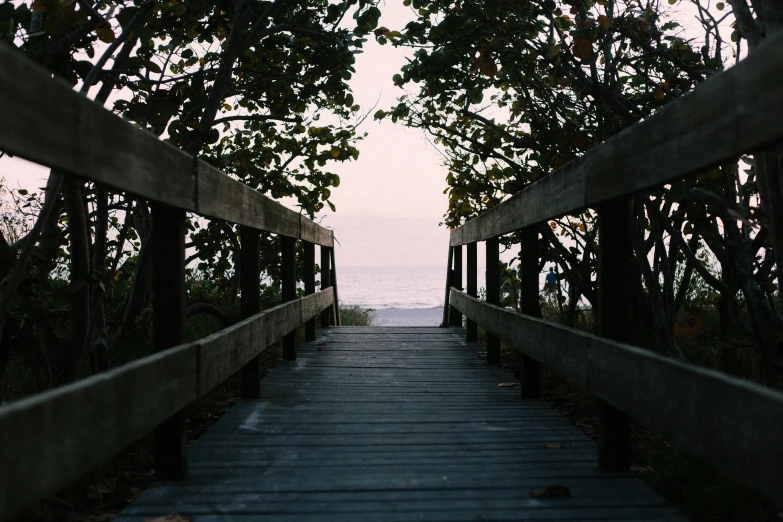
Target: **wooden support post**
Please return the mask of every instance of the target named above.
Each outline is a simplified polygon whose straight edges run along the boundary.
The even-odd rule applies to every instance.
[[[240,239],[241,249],[240,254],[241,314],[242,318],[247,318],[260,313],[260,300],[259,253],[260,243],[258,229],[242,225],[240,229]],[[260,355],[256,355],[241,370],[241,396],[248,399],[261,397],[260,368]]]
[[[281,275],[282,297],[282,302],[284,303],[292,301],[296,299],[296,239],[285,236],[281,236],[282,258]],[[283,336],[283,360],[290,361],[296,360],[296,329]]]
[[[604,204],[598,208],[599,243],[597,280],[598,284],[597,323],[599,335],[616,341],[625,342],[629,341],[631,324],[630,309],[634,259],[630,236],[631,209],[629,198],[619,198]],[[630,420],[628,414],[598,398],[598,426],[599,430],[598,459],[600,469],[609,472],[623,472],[629,470],[631,457]]]
[[[477,297],[477,243],[473,242],[466,245],[467,279],[466,283],[467,289],[467,294],[473,297]],[[475,322],[467,318],[466,325],[466,340],[469,342],[477,342],[477,326]]]
[[[335,256],[335,249],[330,247],[331,265],[331,280],[334,291],[333,314],[333,324],[337,326],[342,326],[341,317],[337,279],[336,263]]]
[[[153,344],[155,351],[161,351],[184,343],[185,337],[185,211],[167,205],[155,203],[152,207],[152,217],[153,279],[152,283],[153,301]],[[186,437],[184,412],[180,411],[159,425],[153,432],[153,452],[157,477],[162,480],[181,480],[187,477]]]
[[[321,262],[320,266],[321,274],[321,290],[324,290],[332,286],[331,281],[330,256],[329,247],[321,246],[320,251]],[[327,327],[332,325],[332,307],[329,307],[321,312],[320,321],[322,327]]]
[[[526,226],[521,231],[521,313],[535,317],[541,317],[539,298],[539,233],[537,225]],[[521,364],[522,398],[539,399],[541,395],[540,382],[540,366],[539,362],[523,353],[521,357]]]
[[[490,304],[499,305],[500,299],[499,276],[499,241],[497,237],[486,239],[486,302]],[[500,339],[487,331],[487,362],[491,364],[500,364]]]
[[[454,267],[452,273],[452,287],[462,290],[463,269],[462,266],[462,245],[453,247],[453,263]],[[462,315],[460,311],[452,306],[449,306],[449,325],[461,327],[462,325]]]
[[[303,258],[302,263],[303,267],[303,276],[305,295],[312,295],[315,291],[315,244],[309,242],[303,241]],[[305,341],[315,341],[316,337],[316,320],[314,316],[305,323]]]
[[[453,253],[454,249],[449,246],[446,279],[446,283],[444,303],[442,323],[441,322],[441,327],[447,327],[449,324],[449,311],[450,291],[452,283],[452,273]]]

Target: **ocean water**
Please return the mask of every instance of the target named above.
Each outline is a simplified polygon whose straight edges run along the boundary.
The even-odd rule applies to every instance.
[[[445,266],[368,267],[362,266],[338,266],[337,272],[339,296],[341,304],[358,306],[379,310],[392,308],[401,309],[418,309],[443,307],[446,278]]]

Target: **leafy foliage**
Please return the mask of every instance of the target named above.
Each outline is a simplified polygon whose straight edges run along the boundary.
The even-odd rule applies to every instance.
[[[721,37],[721,23],[729,14],[714,16],[724,5],[712,9],[694,1],[705,34],[700,48],[657,2],[602,0],[536,0],[524,3],[495,0],[480,3],[458,0],[406,0],[416,18],[398,31],[381,28],[374,32],[379,43],[411,47],[412,57],[391,80],[406,91],[391,108],[379,110],[374,116],[425,130],[444,158],[449,206],[444,222],[452,228],[490,209],[514,193],[539,180],[688,91],[711,74],[722,70],[727,49],[736,53]],[[674,322],[695,272],[720,293],[727,325],[742,325],[737,310],[742,299],[774,324],[762,288],[770,296],[771,259],[766,229],[759,229],[755,171],[737,177],[738,166],[730,164],[635,198],[634,248],[639,270],[635,289],[639,303],[634,313],[654,334],[646,342],[663,353],[682,357],[674,336]],[[570,317],[582,297],[595,306],[596,254],[599,242],[595,213],[587,211],[541,225],[542,261],[558,264],[563,282],[571,289]],[[700,249],[706,246],[721,263],[721,278],[709,277],[707,266],[697,258]],[[765,339],[764,328],[754,327],[763,357],[781,360],[771,339]],[[508,249],[519,241],[515,234],[501,238]],[[748,8],[743,0],[736,5],[737,12]]]
[[[169,143],[203,159],[255,189],[276,199],[291,198],[306,216],[313,217],[326,206],[335,209],[329,198],[341,181],[328,165],[358,159],[360,114],[348,84],[366,35],[377,26],[380,10],[368,0],[183,1],[123,0],[0,2],[0,38],[112,110]],[[9,260],[27,239],[39,245],[21,280],[4,288],[4,294],[15,293],[10,316],[2,318],[4,338],[32,340],[44,357],[51,383],[72,379],[78,373],[84,353],[89,354],[93,372],[106,366],[107,354],[130,335],[147,334],[151,314],[151,248],[147,247],[154,226],[148,202],[53,173],[44,192],[26,195],[34,206],[29,217],[42,225],[20,241],[6,240]],[[241,247],[237,226],[189,215],[187,223],[188,298],[192,304],[219,306],[200,310],[236,310],[240,274],[235,264]],[[274,297],[280,261],[277,239],[264,233],[261,250],[265,292]],[[0,374],[9,354],[4,348],[0,354]],[[2,264],[5,278],[14,263]],[[40,211],[49,203],[51,218]],[[26,267],[28,257],[17,262]]]

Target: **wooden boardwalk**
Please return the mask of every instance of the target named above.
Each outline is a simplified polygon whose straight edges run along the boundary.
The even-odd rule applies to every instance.
[[[584,520],[684,520],[677,512],[630,474],[605,474],[597,469],[594,442],[540,400],[521,400],[519,387],[497,387],[512,378],[507,369],[489,365],[477,355],[478,345],[465,343],[461,329],[335,327],[320,331],[317,341],[300,346],[297,362],[283,362],[262,380],[263,399],[242,401],[229,411],[190,451],[190,476],[186,481],[155,484],[117,518],[117,522],[135,522],[174,513],[192,517],[195,522],[252,521],[259,520],[361,522],[381,521]],[[537,498],[531,494],[551,486],[566,486],[572,494],[570,498]],[[546,444],[563,446],[554,450]]]

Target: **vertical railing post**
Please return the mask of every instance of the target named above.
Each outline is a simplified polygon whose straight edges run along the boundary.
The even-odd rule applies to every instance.
[[[466,265],[467,273],[466,288],[468,296],[477,297],[477,242],[471,242],[466,245]],[[477,326],[475,322],[467,318],[466,325],[466,340],[469,342],[477,342]]]
[[[304,289],[305,296],[315,293],[315,244],[307,241],[303,241],[303,257],[302,262]],[[316,338],[316,320],[314,316],[305,323],[305,341],[314,341]]]
[[[296,299],[296,239],[291,237],[281,236],[282,259],[281,274],[282,296],[282,302],[284,303],[292,301]],[[296,360],[296,329],[283,336],[283,360],[290,361]]]
[[[601,205],[598,209],[599,240],[597,281],[598,285],[597,321],[599,335],[616,341],[625,342],[629,340],[631,324],[630,311],[634,261],[630,235],[631,211],[629,198],[619,198]],[[630,436],[630,420],[628,414],[598,398],[598,426],[599,430],[598,459],[600,470],[611,472],[624,472],[630,468],[631,445]]]
[[[153,301],[153,344],[155,351],[161,351],[182,344],[185,339],[185,240],[185,211],[159,203],[153,203],[152,208],[152,217],[153,279],[152,283]],[[186,436],[184,412],[180,411],[159,425],[153,432],[153,451],[157,477],[162,480],[183,480],[187,475]]]
[[[449,246],[448,254],[445,295],[444,301],[443,316],[441,326],[446,328],[449,324],[450,296],[450,291],[452,284],[452,266],[454,249]]]
[[[247,318],[260,313],[260,290],[259,263],[260,233],[256,228],[240,225],[240,266],[241,314],[242,318]],[[260,370],[260,355],[257,355],[246,364],[241,370],[241,396],[248,399],[261,397]]]
[[[331,287],[331,279],[330,256],[329,247],[321,246],[320,249],[320,255],[321,261],[320,265],[321,275],[321,291]],[[332,325],[332,306],[322,311],[320,319],[321,325],[322,327],[326,327]]]
[[[539,233],[537,225],[531,225],[521,229],[521,288],[520,305],[522,313],[534,317],[541,317],[539,298]],[[522,397],[532,399],[540,398],[540,363],[522,352],[521,363]]]
[[[339,302],[339,297],[336,264],[334,247],[330,248],[331,268],[331,282],[334,289],[333,316],[333,324],[337,326],[342,326]]]
[[[454,266],[452,274],[452,287],[462,290],[463,271],[462,262],[462,251],[463,249],[461,245],[453,246],[453,262]],[[450,306],[449,315],[449,325],[462,327],[462,314],[459,310],[452,306]]]
[[[500,301],[499,274],[499,239],[495,237],[486,240],[486,302],[495,305],[499,305]],[[487,362],[491,364],[496,364],[500,363],[500,339],[487,331]]]

